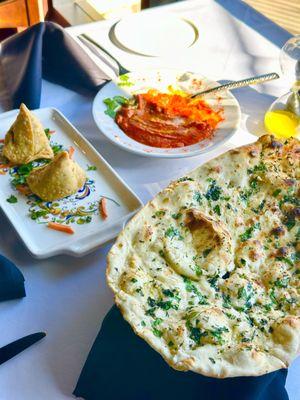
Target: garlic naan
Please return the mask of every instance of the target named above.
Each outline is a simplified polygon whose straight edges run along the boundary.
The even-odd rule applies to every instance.
[[[108,256],[107,279],[125,319],[130,323],[135,332],[157,350],[172,367],[179,370],[190,370],[208,376],[222,378],[226,377],[260,375],[288,366],[300,351],[300,287],[299,283],[300,231],[299,219],[300,215],[299,183],[300,169],[300,145],[297,139],[291,138],[284,141],[276,140],[271,136],[263,136],[255,143],[228,152],[198,168],[186,176],[172,183],[144,207],[126,226],[111,249]]]

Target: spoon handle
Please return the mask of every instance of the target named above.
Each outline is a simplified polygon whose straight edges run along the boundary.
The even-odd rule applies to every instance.
[[[119,75],[122,75],[127,73],[129,72],[131,72],[124,67],[123,67],[119,61],[103,47],[97,42],[92,39],[91,37],[86,34],[81,34],[77,37],[80,39],[91,44],[99,49],[113,60],[117,65],[119,69]]]
[[[203,91],[192,95],[191,97],[194,98],[198,96],[201,96],[210,93],[214,93],[226,90],[229,90],[244,87],[251,85],[257,84],[279,78],[279,75],[276,73],[269,73],[267,74],[261,75],[241,80],[237,81],[235,81],[225,84]]]

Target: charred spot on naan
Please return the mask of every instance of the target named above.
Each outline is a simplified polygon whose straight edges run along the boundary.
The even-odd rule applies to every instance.
[[[178,274],[198,281],[202,275],[213,276],[217,274],[221,276],[233,268],[232,249],[231,239],[230,235],[223,224],[195,209],[191,209],[185,211],[184,224],[186,228],[181,234],[177,228],[167,230],[164,239],[165,256],[167,261]]]

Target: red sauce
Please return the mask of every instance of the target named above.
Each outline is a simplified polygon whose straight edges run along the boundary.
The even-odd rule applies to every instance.
[[[155,90],[149,90],[148,92],[134,96],[135,102],[123,105],[117,113],[116,118],[116,122],[119,126],[128,136],[137,141],[146,145],[163,148],[173,148],[191,145],[212,137],[215,130],[219,122],[223,120],[222,114],[222,110],[214,111],[203,99],[192,99],[185,95],[160,93]]]

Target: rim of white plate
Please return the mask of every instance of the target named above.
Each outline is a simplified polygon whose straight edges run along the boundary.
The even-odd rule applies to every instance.
[[[223,98],[219,104],[224,108],[225,119],[219,125],[215,132],[213,137],[189,146],[174,148],[161,148],[148,146],[136,141],[125,134],[119,127],[112,118],[105,114],[105,106],[103,102],[104,98],[120,95],[130,97],[130,93],[124,91],[117,85],[118,77],[108,83],[99,90],[94,99],[92,109],[93,118],[100,131],[114,144],[120,148],[129,152],[147,157],[162,158],[180,158],[191,157],[206,153],[218,147],[228,141],[235,133],[239,127],[241,119],[241,112],[239,104],[236,98],[231,92],[227,91],[222,93]],[[206,87],[213,87],[220,84],[218,82],[210,79],[198,73],[179,70],[175,69],[166,68],[164,69],[147,69],[128,72],[128,76],[134,75],[146,78],[154,74],[172,74],[175,76],[187,74],[203,81]],[[233,108],[234,118],[231,119],[233,125],[229,129],[223,126],[231,120],[226,118],[229,107]],[[222,104],[225,100],[229,101],[228,105]]]

